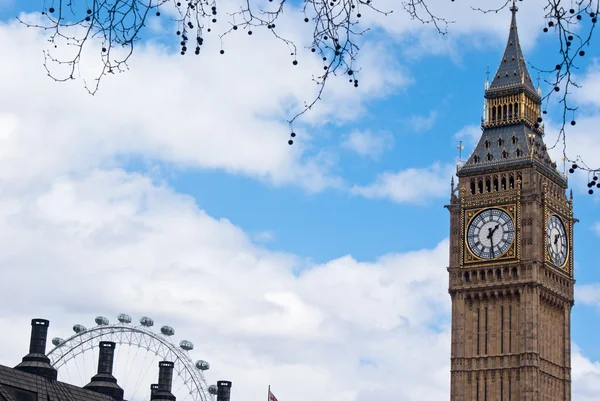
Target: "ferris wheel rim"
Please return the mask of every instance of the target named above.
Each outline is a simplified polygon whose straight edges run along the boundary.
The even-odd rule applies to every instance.
[[[100,341],[95,342],[93,341],[109,335],[113,335],[118,332],[123,333],[132,333],[147,336],[158,342],[167,349],[169,353],[175,356],[175,369],[177,374],[182,377],[181,372],[187,371],[189,379],[181,379],[191,392],[193,391],[188,383],[192,381],[201,401],[211,401],[213,397],[209,390],[209,386],[206,381],[202,372],[194,367],[193,361],[186,350],[180,348],[160,334],[156,333],[143,325],[131,325],[127,323],[119,322],[119,323],[104,325],[98,325],[76,333],[67,338],[47,352],[46,356],[50,359],[51,365],[57,369],[64,365],[72,359],[88,350],[92,350],[98,347]],[[128,342],[118,339],[115,343],[121,345],[125,344],[131,346],[135,346],[139,348],[144,348],[158,356],[163,356],[156,350],[143,345],[139,342]],[[88,349],[83,348],[85,344],[91,344]],[[60,354],[56,360],[53,358],[56,354]],[[77,343],[74,343],[77,339],[81,340]],[[61,353],[66,348],[67,350]]]

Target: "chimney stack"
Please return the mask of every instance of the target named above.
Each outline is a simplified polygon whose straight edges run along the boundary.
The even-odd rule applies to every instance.
[[[218,381],[217,384],[217,401],[230,401],[230,397],[232,382],[228,381]]]
[[[92,377],[90,383],[84,386],[85,389],[110,396],[117,400],[123,400],[124,391],[117,383],[117,379],[112,374],[113,366],[114,352],[116,345],[114,342],[103,341],[99,343],[99,352],[98,369],[97,374]]]
[[[157,384],[151,384],[150,388],[151,392],[151,398],[155,394],[159,387],[159,385]]]
[[[29,354],[22,358],[22,362],[15,367],[15,369],[44,377],[48,379],[55,380],[57,379],[57,370],[51,366],[49,358],[45,355],[47,335],[49,325],[49,321],[44,319],[32,319],[31,324],[32,327],[30,341]]]
[[[171,393],[172,385],[172,378],[174,366],[174,362],[164,361],[160,361],[159,364],[159,377],[158,388],[151,397],[151,401],[175,401],[176,397]]]

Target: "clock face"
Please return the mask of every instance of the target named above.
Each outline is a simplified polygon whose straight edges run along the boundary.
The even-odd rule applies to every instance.
[[[547,246],[550,257],[554,264],[558,266],[563,266],[566,261],[568,251],[566,231],[560,218],[556,215],[552,215],[548,220],[547,235]]]
[[[514,239],[515,226],[512,220],[508,213],[500,209],[493,208],[484,210],[475,216],[469,225],[467,233],[467,240],[469,248],[474,255],[480,258],[489,259],[500,257],[508,250]]]

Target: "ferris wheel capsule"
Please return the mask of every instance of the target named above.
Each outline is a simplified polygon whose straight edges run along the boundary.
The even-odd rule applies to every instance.
[[[213,384],[208,387],[208,392],[213,395],[216,395],[217,393],[217,386]]]
[[[194,344],[190,341],[186,340],[182,340],[179,344],[180,348],[184,349],[182,350],[188,351],[193,350],[194,346]]]
[[[78,324],[77,324],[73,326],[73,331],[76,333],[81,333],[87,330],[85,326]]]
[[[210,364],[206,361],[202,360],[198,360],[195,364],[196,368],[203,371],[207,370],[210,368]]]
[[[173,328],[169,326],[165,325],[161,327],[161,333],[166,336],[171,336],[175,334],[174,328]]]
[[[132,319],[131,320],[131,316],[121,313],[123,314],[119,314],[117,318],[119,322],[124,323],[131,323]]]
[[[95,319],[95,323],[98,325],[109,325],[109,320],[105,317],[101,316],[97,316]]]
[[[142,326],[149,327],[153,326],[154,323],[152,318],[147,317],[143,317],[140,319],[140,323]]]
[[[65,340],[59,337],[54,337],[52,340],[52,344],[56,346],[58,346],[64,343],[65,341]]]

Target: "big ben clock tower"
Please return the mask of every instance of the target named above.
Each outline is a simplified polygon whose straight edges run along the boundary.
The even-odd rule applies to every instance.
[[[566,198],[567,182],[547,153],[540,116],[541,99],[532,82],[519,43],[516,20],[517,9],[513,4],[510,31],[503,57],[491,83],[486,86],[482,136],[469,158],[458,170],[458,185],[453,190],[449,208],[450,216],[449,292],[452,300],[451,387],[451,401],[571,401],[570,314],[573,303],[573,227],[572,198]]]

